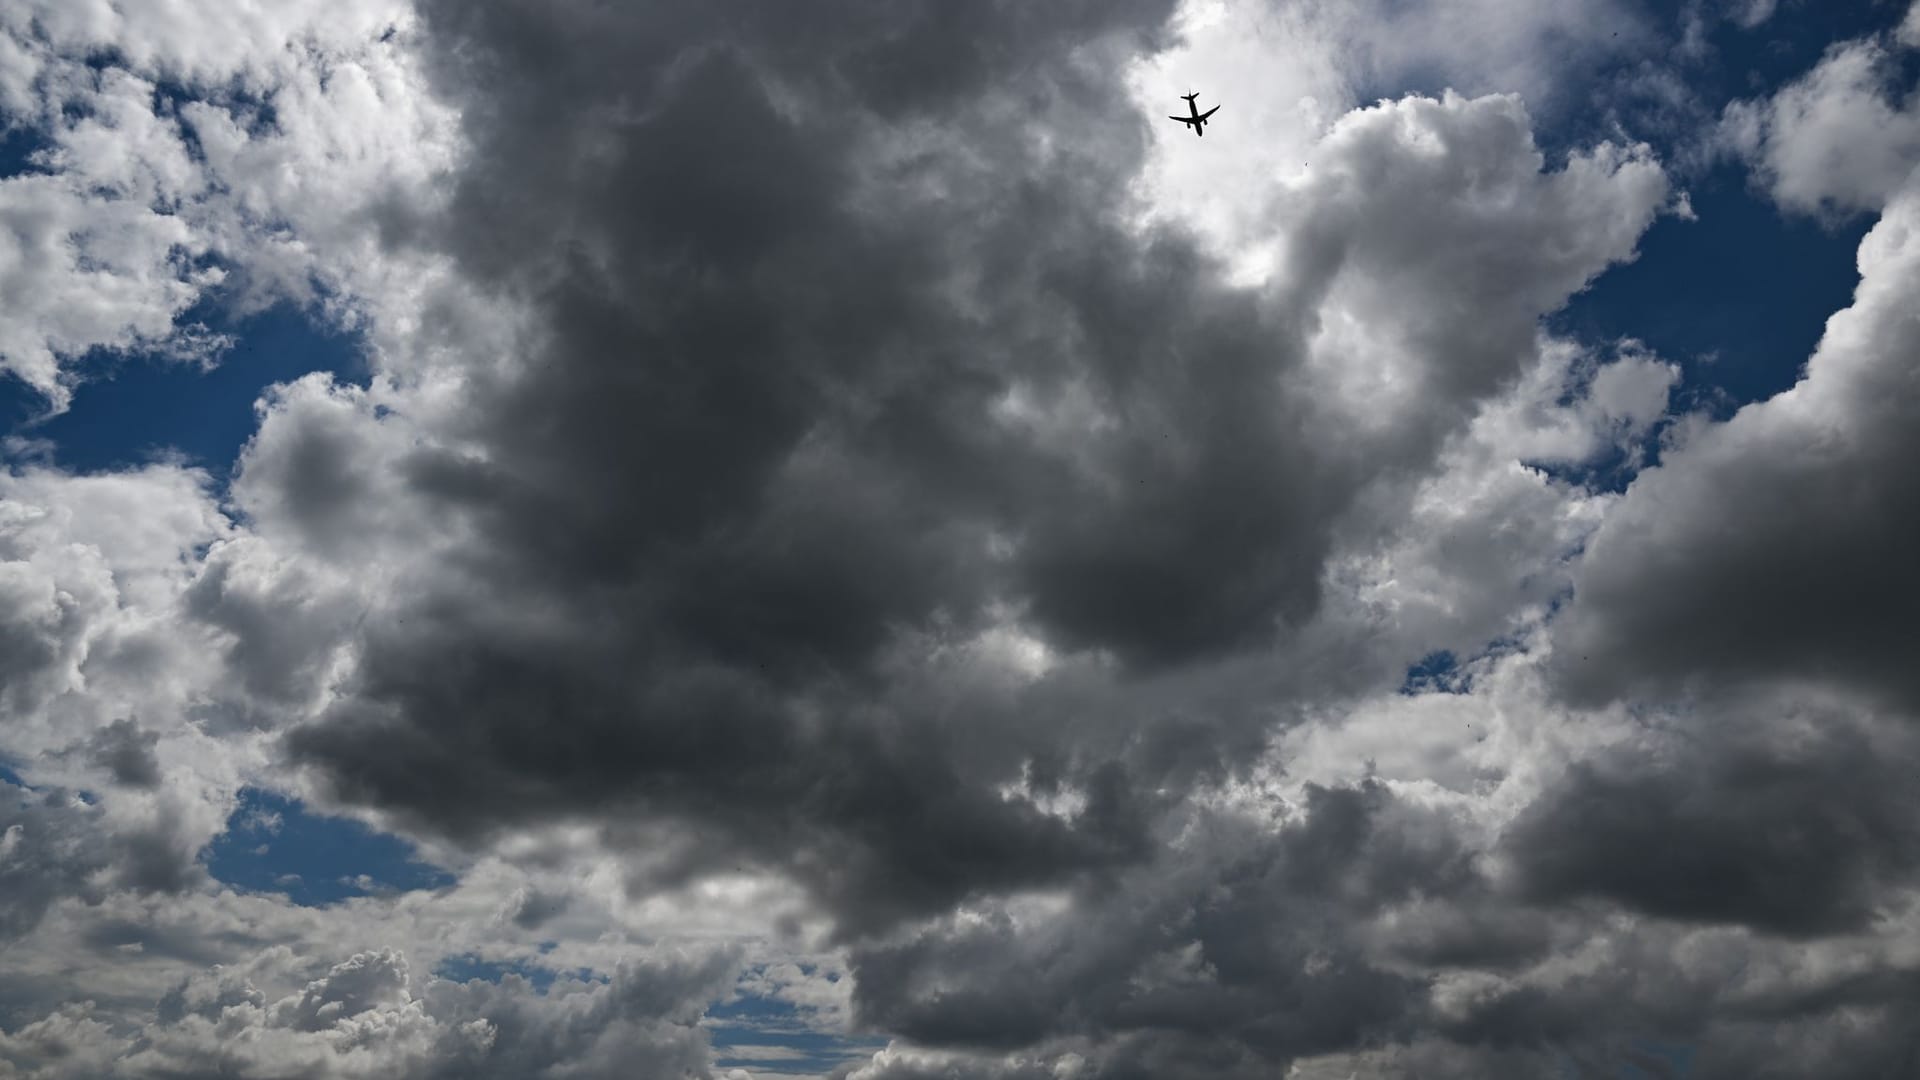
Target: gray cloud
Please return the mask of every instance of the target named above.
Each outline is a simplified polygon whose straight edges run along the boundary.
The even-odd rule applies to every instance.
[[[133,787],[150,789],[158,786],[160,779],[159,766],[154,751],[158,743],[158,733],[143,730],[134,720],[123,718],[98,731],[87,743],[87,751],[96,764],[107,769],[116,782]]]
[[[1518,822],[1510,837],[1535,895],[1550,902],[1583,895],[1606,897],[1654,915],[1715,924],[1739,924],[1802,938],[1864,928],[1897,901],[1920,859],[1915,797],[1904,775],[1916,749],[1903,724],[1881,725],[1838,710],[1809,710],[1782,718],[1749,713],[1779,706],[1769,702],[1747,705],[1736,721],[1710,724],[1698,719],[1675,746],[1582,762]]]
[[[1920,689],[1901,629],[1920,590],[1920,577],[1900,553],[1920,537],[1913,429],[1908,420],[1915,393],[1905,373],[1920,341],[1905,298],[1920,275],[1920,248],[1912,241],[1920,190],[1910,183],[1860,246],[1861,283],[1852,306],[1833,317],[1801,383],[1772,400],[1748,406],[1724,425],[1709,427],[1638,479],[1594,539],[1576,582],[1577,603],[1556,631],[1556,657],[1568,691],[1587,700],[1634,689],[1669,690],[1786,678],[1824,680],[1870,689],[1904,712],[1920,707]]]
[[[1901,198],[1862,255],[1867,283],[1795,393],[1694,433],[1617,500],[1522,470],[1515,458],[1581,461],[1656,425],[1675,371],[1630,347],[1605,369],[1539,322],[1633,247],[1670,192],[1646,149],[1604,146],[1548,161],[1518,97],[1408,97],[1349,112],[1312,137],[1311,166],[1265,180],[1244,217],[1274,257],[1263,280],[1182,227],[1140,222],[1154,140],[1128,94],[1131,58],[1175,42],[1174,4],[561,4],[433,2],[320,84],[290,79],[279,121],[252,134],[223,108],[182,108],[219,180],[315,245],[252,269],[278,289],[310,271],[363,289],[375,377],[363,388],[316,375],[268,391],[230,492],[234,523],[192,516],[143,541],[53,473],[9,478],[0,631],[6,739],[108,785],[101,805],[10,809],[0,929],[50,935],[0,1023],[0,1061],[44,1076],[715,1075],[701,1016],[757,950],[822,949],[846,974],[781,984],[891,1046],[847,1077],[1489,1076],[1663,1069],[1651,1041],[1689,1046],[1696,1076],[1895,1069],[1913,981],[1901,950],[1914,861],[1901,598],[1905,249]],[[239,783],[275,784],[410,834],[467,874],[459,887],[305,912],[219,890],[191,861]],[[421,973],[445,955],[542,966],[547,948],[598,973],[456,984]],[[1480,651],[1447,695],[1395,696],[1405,665],[1434,646]],[[442,114],[461,136],[396,165],[338,131],[429,132]],[[1587,32],[1606,9],[1554,3],[1508,36]],[[1791,709],[1780,682],[1842,684],[1844,706]],[[691,927],[748,943],[673,957],[655,942]],[[64,943],[97,967],[77,976],[48,959]],[[1412,63],[1399,39],[1375,51],[1383,68]]]
[[[0,934],[11,940],[33,931],[51,903],[63,897],[98,895],[97,889],[88,883],[91,875],[109,864],[109,854],[88,826],[93,813],[65,790],[35,791],[0,782],[0,852],[0,882],[6,883],[5,900],[0,903]]]
[[[666,9],[631,15],[498,6],[429,12],[443,92],[461,99],[476,148],[442,232],[466,272],[531,313],[523,356],[471,369],[468,407],[384,461],[462,542],[410,583],[420,599],[373,623],[343,699],[287,742],[339,792],[468,839],[520,820],[622,809],[679,822],[690,841],[683,875],[741,855],[796,875],[855,933],[983,891],[1046,884],[1143,858],[1147,825],[1201,762],[1215,775],[1262,741],[1263,709],[1248,701],[1120,703],[1150,677],[1194,687],[1186,669],[1284,641],[1316,612],[1333,523],[1367,483],[1423,461],[1533,354],[1535,319],[1630,248],[1665,193],[1657,167],[1610,149],[1546,173],[1515,100],[1406,101],[1357,117],[1333,136],[1281,289],[1245,290],[1183,233],[1132,228],[1120,213],[1144,140],[1101,51],[1157,32],[1165,8],[1059,8],[1038,26],[1012,15],[975,26],[974,68],[949,70],[904,115],[870,105],[887,49],[913,56],[924,28],[857,8],[823,14],[840,44],[805,62],[752,20],[707,49],[696,14],[679,49],[659,45]],[[1421,392],[1385,432],[1335,438],[1344,421],[1315,403],[1311,340],[1332,294],[1370,313]],[[265,517],[274,506],[372,507],[384,481],[303,469],[286,449],[340,430],[289,392],[245,458],[236,497]],[[1011,703],[941,683],[966,672],[929,656],[986,630],[1009,612],[1068,666]],[[1026,769],[1087,801],[1070,819],[1001,794]],[[361,460],[392,423],[359,416],[359,440],[325,460]],[[1096,710],[1117,710],[1123,726],[1077,744]],[[337,531],[281,517],[329,553]],[[1041,116],[1058,144],[1042,148],[1022,131]],[[1429,288],[1448,295],[1427,307],[1396,299]]]
[[[416,980],[404,955],[388,949],[354,954],[285,996],[271,999],[253,980],[274,974],[269,965],[247,970],[212,969],[185,979],[161,998],[151,1023],[122,1045],[113,1075],[150,1078],[204,1076],[325,1078],[392,1075],[511,1077],[533,1075],[671,1077],[711,1074],[705,1036],[694,1024],[706,1001],[720,992],[737,961],[725,952],[617,966],[604,982],[562,978],[547,995],[536,996],[518,975],[497,984]]]
[[[855,949],[856,1005],[875,1026],[928,1044],[1013,1049],[1060,1035],[1107,1037],[1150,1031],[1171,1036],[1161,1068],[1205,1068],[1208,1061],[1242,1061],[1247,1068],[1389,1036],[1422,1010],[1422,982],[1371,963],[1352,930],[1371,913],[1421,887],[1449,891],[1448,880],[1472,875],[1444,830],[1427,838],[1394,817],[1404,812],[1384,789],[1310,790],[1302,824],[1266,838],[1243,833],[1221,847],[1156,869],[1118,890],[1094,889],[1076,898],[1072,913],[1027,930],[1016,915],[953,922],[900,944]],[[1231,837],[1234,823],[1215,820],[1210,828]],[[1121,1061],[1129,1048],[1124,1037],[1112,1056]]]
[[[1248,289],[1184,232],[1132,225],[1125,208],[1146,144],[1113,60],[1160,34],[1167,7],[1074,7],[963,18],[970,43],[904,93],[927,42],[955,30],[935,9],[820,11],[818,49],[794,47],[773,8],[713,30],[702,12],[500,5],[427,10],[438,91],[460,105],[473,153],[434,236],[466,279],[525,317],[499,359],[466,365],[458,410],[382,413],[318,382],[282,390],[243,460],[234,498],[270,533],[337,567],[379,562],[403,590],[363,622],[339,696],[284,743],[337,796],[470,845],[527,823],[580,820],[637,863],[628,885],[646,894],[744,863],[796,882],[853,948],[863,1022],[930,1043],[1004,1050],[1076,1033],[1168,1067],[1249,1070],[1411,1030],[1423,1015],[1424,981],[1371,957],[1309,876],[1358,874],[1356,893],[1406,899],[1421,873],[1452,874],[1457,847],[1380,850],[1350,869],[1371,813],[1340,792],[1317,795],[1303,829],[1206,902],[1203,872],[1165,902],[1191,924],[1171,939],[1116,910],[1053,980],[1017,979],[1015,944],[934,933],[956,905],[1034,889],[1097,890],[1145,880],[1186,796],[1245,768],[1271,732],[1270,692],[1312,696],[1340,680],[1255,673],[1264,652],[1294,648],[1318,612],[1336,525],[1370,484],[1412,477],[1536,356],[1538,319],[1631,248],[1667,193],[1657,165],[1608,147],[1548,170],[1516,99],[1410,99],[1354,115],[1329,135],[1314,179],[1276,212],[1297,225],[1274,284]],[[1511,962],[1541,948],[1538,930],[1504,936],[1465,911],[1404,950]],[[1214,974],[1108,1002],[1092,981],[1197,942]],[[1355,425],[1344,379],[1351,360],[1382,365],[1407,386],[1382,425]],[[976,652],[991,633],[1025,634],[1046,669],[1034,677]],[[1263,903],[1300,912],[1329,937],[1324,949],[1269,934]],[[970,989],[922,1000],[921,989],[949,976]],[[1363,340],[1326,335],[1340,319],[1363,319]]]

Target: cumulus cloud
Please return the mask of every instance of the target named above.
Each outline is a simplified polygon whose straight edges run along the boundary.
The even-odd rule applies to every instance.
[[[1897,555],[1914,535],[1911,461],[1915,452],[1907,419],[1913,396],[1907,372],[1917,330],[1906,301],[1920,268],[1913,230],[1920,219],[1920,186],[1909,184],[1892,201],[1860,247],[1861,280],[1852,305],[1833,316],[1800,384],[1770,400],[1747,406],[1725,424],[1700,432],[1659,467],[1642,474],[1594,539],[1578,579],[1578,602],[1560,628],[1558,649],[1572,686],[1592,695],[1634,685],[1676,688],[1777,679],[1833,680],[1870,689],[1909,711],[1920,701],[1898,632],[1915,587]]]
[[[351,5],[276,5],[271,13],[211,3],[184,9],[36,2],[0,14],[0,56],[9,57],[0,119],[35,133],[26,171],[0,180],[0,215],[11,241],[0,249],[0,278],[11,301],[0,321],[0,367],[41,393],[53,413],[66,409],[90,354],[100,350],[214,364],[231,342],[190,318],[200,305],[219,298],[244,311],[282,298],[304,303],[340,298],[379,240],[366,221],[397,201],[396,190],[421,187],[444,163],[443,119],[434,114],[397,46],[412,18],[407,4],[377,0]]]
[[[113,1064],[117,1076],[152,1077],[207,1075],[346,1077],[363,1076],[522,1076],[529,1075],[677,1077],[708,1070],[710,1058],[693,1020],[733,967],[725,954],[617,968],[606,981],[564,980],[545,996],[534,996],[517,976],[497,986],[476,981],[462,985],[432,979],[419,992],[405,955],[387,949],[349,956],[292,993],[271,1000],[253,981],[269,972],[213,969],[184,980],[161,999],[152,1021]]]
[[[788,159],[756,169],[698,159],[700,140],[675,153],[681,170],[730,176],[732,201],[694,202],[676,179],[617,156],[580,171],[519,176],[527,152],[498,155],[468,177],[456,213],[505,202],[585,213],[619,195],[621,210],[581,240],[606,251],[581,262],[566,232],[517,245],[511,267],[486,250],[461,253],[482,274],[506,273],[546,324],[529,343],[545,361],[479,379],[452,435],[477,441],[465,452],[410,447],[397,469],[456,531],[474,529],[486,587],[439,573],[446,620],[370,651],[351,702],[295,736],[294,747],[365,791],[452,819],[504,807],[492,782],[436,787],[455,806],[420,805],[419,768],[485,776],[483,763],[407,761],[414,726],[472,712],[418,698],[411,673],[440,665],[406,650],[482,650],[525,691],[564,668],[568,694],[613,702],[642,694],[685,754],[710,715],[743,725],[713,749],[895,757],[871,732],[922,721],[831,708],[819,743],[797,743],[790,696],[829,676],[900,662],[901,629],[972,636],[1011,606],[1046,648],[1103,655],[1146,671],[1259,643],[1312,613],[1331,520],[1378,474],[1416,459],[1534,354],[1533,321],[1630,248],[1666,195],[1660,171],[1636,151],[1604,147],[1548,172],[1513,99],[1406,101],[1355,114],[1326,137],[1324,179],[1292,197],[1284,284],[1265,292],[1236,289],[1174,233],[1134,237],[1089,184],[1108,171],[1075,167],[1138,144],[1128,126],[1092,110],[1090,72],[1065,69],[1031,91],[1121,141],[1038,150],[1005,139],[993,92],[961,134],[1005,159],[982,171],[936,141],[877,204],[838,205],[835,179],[906,137],[883,126],[864,144],[837,135],[861,103],[802,85],[793,121],[774,112],[746,59],[694,60],[637,119],[656,148],[720,125],[755,133],[756,153]],[[481,635],[503,590],[520,585],[567,605],[609,588],[633,597],[632,615],[598,640],[574,639],[571,620]],[[509,780],[537,801],[599,799],[602,783],[559,760],[548,774],[515,750]],[[469,140],[539,138],[565,154],[569,139],[597,139],[606,101],[565,109],[584,129],[469,130]],[[622,27],[548,23],[590,67]],[[1363,414],[1378,430],[1333,446],[1304,439]],[[1390,310],[1402,290],[1471,289],[1419,309]],[[241,500],[271,499],[271,479],[250,461],[237,488]],[[639,663],[599,690],[591,673],[618,652]],[[982,316],[960,322],[929,300],[954,291]],[[653,86],[646,68],[626,68],[599,93]],[[340,757],[376,744],[389,764],[365,769]],[[936,167],[949,171],[938,199],[912,197]],[[515,72],[520,94],[548,92],[539,71]],[[709,667],[656,682],[646,664]],[[616,508],[601,496],[611,466],[626,497]],[[1010,747],[995,754],[994,783],[1020,762]],[[698,227],[707,245],[678,249],[674,233]],[[339,470],[364,486],[395,469]],[[704,296],[729,298],[724,332]],[[835,764],[802,770],[834,777],[868,771]],[[1012,174],[1039,191],[1019,198],[1004,190]],[[573,185],[531,196],[502,184]],[[337,498],[388,506],[365,488]],[[308,421],[271,415],[266,434]],[[347,462],[363,451],[342,445],[323,460]],[[1447,258],[1476,260],[1478,275],[1463,275]],[[770,797],[764,775],[741,798]],[[1356,380],[1398,383],[1389,397]],[[786,361],[762,362],[774,340]]]
[[[1871,37],[1833,47],[1814,69],[1766,100],[1738,102],[1729,107],[1722,123],[1722,137],[1733,150],[1752,161],[1775,202],[1799,212],[1842,216],[1864,211],[1877,211],[1906,186],[1920,158],[1920,105],[1914,100],[1915,88],[1901,88],[1900,49],[1916,47],[1903,23],[1893,43]]]
[[[1915,966],[1913,801],[1901,781],[1917,701],[1901,638],[1907,339],[1920,197],[1883,147],[1824,170],[1858,117],[1898,127],[1873,44],[1841,47],[1803,80],[1729,120],[1783,205],[1882,212],[1861,251],[1862,284],[1792,391],[1721,422],[1670,423],[1680,367],[1635,341],[1579,342],[1542,325],[1681,206],[1651,147],[1603,140],[1548,153],[1536,131],[1569,78],[1653,32],[1615,4],[1305,5],[1279,13],[1200,3],[632,5],[423,2],[251,9],[42,4],[0,23],[0,97],[49,137],[22,189],[43,192],[46,302],[15,311],[7,362],[56,396],[86,349],[194,341],[180,315],[216,290],[239,308],[292,297],[366,329],[369,379],[317,374],[265,389],[228,489],[173,464],[92,477],[25,465],[0,478],[0,745],[22,769],[0,809],[0,923],[14,976],[0,996],[0,1073],[33,1076],[719,1076],[708,1006],[737,992],[790,1006],[817,1031],[891,1040],[844,1077],[1475,1076],[1666,1068],[1660,1046],[1683,1045],[1696,1075],[1872,1074],[1903,1060]],[[220,886],[197,859],[251,782],[406,835],[460,874],[456,885],[306,908]],[[1169,137],[1158,83],[1214,57],[1239,79],[1234,128]],[[71,245],[89,220],[166,232],[111,266]],[[1772,5],[1745,2],[1722,12],[1754,26]]]
[[[210,672],[194,655],[192,636],[170,622],[177,600],[197,572],[197,552],[228,535],[231,527],[207,492],[208,478],[200,471],[162,465],[127,473],[77,478],[34,466],[0,475],[0,575],[10,599],[4,617],[6,683],[0,698],[14,752],[39,754],[58,750],[108,725],[144,713],[177,717]]]

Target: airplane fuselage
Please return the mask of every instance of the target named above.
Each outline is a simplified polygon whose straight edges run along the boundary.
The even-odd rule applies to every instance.
[[[1189,105],[1189,117],[1170,116],[1170,118],[1187,125],[1191,128],[1197,137],[1204,135],[1204,126],[1210,116],[1219,109],[1218,105],[1202,114],[1197,107],[1197,94],[1182,95]]]

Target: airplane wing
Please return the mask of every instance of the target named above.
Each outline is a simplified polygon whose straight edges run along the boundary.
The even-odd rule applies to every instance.
[[[1172,116],[1168,117],[1184,124],[1190,124],[1194,123],[1194,119],[1190,117]]]
[[[1216,106],[1199,115],[1199,119],[1204,120],[1212,116],[1218,110],[1219,106]]]

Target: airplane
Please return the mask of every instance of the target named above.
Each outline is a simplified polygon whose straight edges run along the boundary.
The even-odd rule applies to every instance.
[[[1198,93],[1191,93],[1181,98],[1188,102],[1191,115],[1186,117],[1176,116],[1168,117],[1184,124],[1190,125],[1196,136],[1203,136],[1205,122],[1219,109],[1217,105],[1203,113],[1198,112],[1195,100]]]

